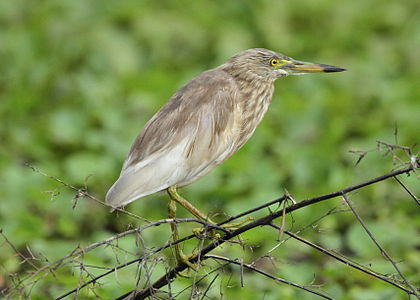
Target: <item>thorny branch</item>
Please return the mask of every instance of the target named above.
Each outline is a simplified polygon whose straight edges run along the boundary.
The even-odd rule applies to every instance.
[[[363,222],[345,196],[350,192],[375,183],[394,177],[418,204],[418,198],[398,179],[398,175],[415,171],[418,167],[418,157],[411,156],[408,166],[362,183],[328,194],[302,201],[269,214],[237,229],[229,232],[220,226],[227,223],[276,204],[280,206],[285,200],[290,199],[291,195],[286,195],[262,205],[229,218],[215,226],[196,219],[189,218],[183,219],[166,219],[153,222],[122,210],[120,211],[142,221],[149,222],[146,225],[126,231],[102,241],[83,248],[77,248],[71,254],[38,269],[27,278],[20,282],[25,288],[39,280],[37,276],[43,272],[53,272],[68,259],[77,257],[102,245],[108,245],[124,236],[141,232],[148,228],[171,222],[197,222],[208,228],[216,228],[222,231],[224,235],[199,251],[197,255],[191,258],[189,262],[196,263],[209,258],[226,261],[252,270],[276,281],[285,283],[302,289],[302,286],[286,281],[256,268],[252,264],[248,265],[229,258],[218,257],[208,254],[220,245],[245,232],[260,226],[270,226],[295,239],[347,265],[391,284],[409,294],[415,295],[420,299],[417,290],[406,280],[393,261],[386,253],[384,249],[376,242],[382,253],[390,259],[402,279],[401,281],[389,278],[350,261],[330,251],[308,241],[291,232],[284,230],[284,226],[278,227],[271,222],[278,218],[282,218],[284,223],[284,216],[291,212],[319,202],[337,197],[343,197],[363,227]],[[62,299],[69,295],[79,292],[83,288],[91,284],[97,283],[99,279],[104,277],[130,265],[144,262],[154,255],[176,244],[195,238],[197,235],[191,235],[174,242],[169,243],[142,256],[110,269],[104,273],[89,280],[56,299]],[[179,264],[153,283],[150,283],[148,288],[132,291],[121,296],[117,299],[144,299],[152,295],[161,288],[169,284],[179,273],[188,267],[184,264]],[[32,170],[57,182],[77,192],[76,198],[87,197],[104,205],[104,203],[87,193],[87,189],[79,189],[43,172],[32,166],[29,166]],[[386,143],[380,144],[378,140],[378,144],[390,147],[390,152],[396,149],[407,150],[400,148],[394,148]],[[320,296],[331,300],[327,295],[313,291]],[[15,251],[25,259],[21,253]],[[373,235],[371,240],[375,241]],[[83,264],[79,266],[84,269]],[[402,286],[406,284],[409,288]],[[368,229],[364,229],[369,233]]]
[[[398,178],[397,176],[394,176],[394,178],[404,189],[413,199],[419,206],[420,204],[420,199],[399,179]]]
[[[232,232],[226,234],[201,250],[197,255],[190,259],[190,263],[197,263],[206,255],[214,249],[233,238],[245,232],[257,227],[265,225],[270,225],[274,219],[281,217],[285,213],[287,214],[298,209],[329,199],[334,198],[369,185],[379,182],[398,175],[414,171],[417,166],[410,165],[406,167],[375,178],[353,186],[348,187],[338,191],[310,199],[304,200],[288,207],[284,210],[277,211],[243,226]],[[135,299],[137,300],[144,299],[152,295],[152,292],[161,288],[166,285],[181,272],[187,268],[187,265],[182,263],[176,266],[163,276],[147,289],[139,290],[134,290],[121,296],[117,299]],[[283,197],[269,203],[281,203],[286,197]],[[240,214],[244,216],[248,214],[247,212]],[[408,293],[413,294],[410,290]],[[224,221],[218,225],[220,226]]]
[[[53,176],[47,174],[43,172],[37,168],[28,163],[24,164],[31,169],[36,173],[37,173],[54,181],[72,190],[76,191],[76,195],[74,196],[74,200],[76,201],[80,198],[86,197],[104,206],[108,206],[107,204],[93,196],[88,193],[86,187],[82,188],[78,188],[63,181],[63,180]],[[112,208],[112,209],[138,220],[148,222],[150,223],[151,221],[137,215],[129,212],[121,208]]]
[[[214,255],[204,255],[206,256],[202,257],[203,260],[207,259],[211,259],[218,260],[231,263],[240,266],[241,268],[245,268],[260,274],[269,278],[275,281],[293,286],[300,289],[304,290],[308,292],[319,296],[326,299],[334,299],[324,294],[306,287],[278,277],[272,275],[262,270],[257,268],[250,264],[246,264],[237,260],[230,259],[225,257]]]
[[[335,253],[316,244],[304,239],[296,234],[286,230],[284,233],[289,236],[327,255],[335,259],[340,262],[345,264],[353,268],[363,272],[367,274],[382,280],[408,293],[412,292],[403,286],[395,282],[383,275],[373,271],[365,267],[352,262],[350,260],[346,259]],[[270,226],[278,230],[282,229],[271,223]]]
[[[164,219],[157,221],[149,223],[143,226],[125,231],[100,242],[93,243],[90,245],[83,248],[77,248],[71,253],[43,267],[39,269],[29,277],[26,281],[28,281],[28,284],[32,283],[32,280],[42,272],[48,270],[53,270],[60,266],[61,263],[72,257],[77,257],[86,253],[100,246],[105,245],[110,245],[114,241],[131,234],[140,233],[145,230],[149,228],[158,226],[162,224],[175,222],[178,223],[195,222],[207,227],[217,229],[226,232],[228,231],[225,228],[215,225],[206,222],[202,220],[191,218],[180,218],[176,219]]]
[[[417,293],[416,288],[409,283],[399,268],[396,263],[387,252],[380,244],[368,228],[361,217],[360,216],[356,211],[351,203],[347,197],[345,193],[344,194],[343,192],[342,197],[353,213],[370,238],[378,248],[381,252],[382,255],[393,265],[394,269],[398,272],[399,276],[403,279],[404,283],[409,286],[413,294],[419,299],[420,299],[420,294]]]

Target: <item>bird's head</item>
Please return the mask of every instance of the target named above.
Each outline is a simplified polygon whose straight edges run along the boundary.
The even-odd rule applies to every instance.
[[[225,65],[237,75],[241,77],[243,76],[247,77],[252,76],[267,80],[273,81],[279,77],[291,75],[301,75],[310,73],[325,72],[338,72],[345,71],[346,69],[334,66],[324,64],[312,63],[295,60],[282,54],[269,50],[261,48],[256,48],[243,51],[230,58]]]

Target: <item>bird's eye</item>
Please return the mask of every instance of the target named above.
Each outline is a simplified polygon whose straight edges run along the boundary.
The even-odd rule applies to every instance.
[[[279,60],[274,58],[270,60],[270,66],[275,66],[279,65]]]

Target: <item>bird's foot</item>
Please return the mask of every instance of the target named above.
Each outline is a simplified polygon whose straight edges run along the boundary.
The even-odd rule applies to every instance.
[[[218,233],[214,231],[217,229],[211,229],[200,227],[198,228],[193,228],[192,231],[194,235],[196,235],[197,238],[202,239],[209,238],[214,239],[218,239],[222,236]]]
[[[221,237],[220,233],[214,232],[219,229],[215,228],[201,227],[199,228],[195,228],[192,230],[195,235],[199,238],[204,238],[209,237],[212,239],[217,239],[221,238]],[[238,222],[234,222],[221,225],[218,227],[225,229],[225,231],[230,231],[238,229],[239,227],[248,222],[250,222],[254,220],[254,218],[252,217],[248,217],[248,218],[242,221]]]
[[[230,230],[235,230],[239,228],[241,226],[248,222],[252,222],[254,219],[254,218],[250,216],[244,220],[238,222],[226,223],[228,224],[221,225],[221,227]]]
[[[177,274],[181,277],[187,278],[191,277],[189,275],[190,270],[192,270],[195,272],[197,272],[201,266],[200,264],[191,262],[189,261],[197,255],[196,251],[189,255],[185,255],[181,250],[179,254],[178,252],[176,255],[177,264],[185,264],[189,267],[188,268],[186,272],[178,272]]]

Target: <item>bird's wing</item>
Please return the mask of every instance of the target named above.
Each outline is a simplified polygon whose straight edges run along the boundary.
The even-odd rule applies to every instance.
[[[120,177],[107,193],[106,202],[115,207],[122,206],[140,197],[165,189],[174,184],[185,185],[204,175],[212,168],[231,155],[233,144],[234,112],[239,94],[239,90],[233,78],[220,69],[215,69],[200,74],[176,93],[161,110],[157,112],[147,124],[134,143],[124,164]]]

